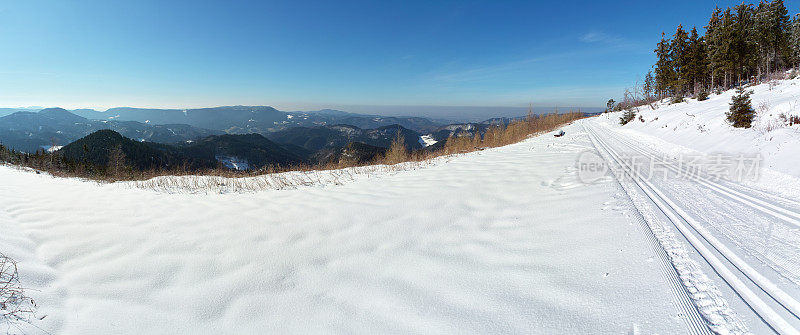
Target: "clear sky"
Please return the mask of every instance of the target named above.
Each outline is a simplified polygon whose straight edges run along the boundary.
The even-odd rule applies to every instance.
[[[225,105],[270,105],[285,111],[354,105],[528,106],[599,106],[643,75],[654,62],[652,51],[662,31],[673,32],[677,24],[704,26],[714,5],[729,6],[736,1],[469,1],[234,1],[188,1],[0,0],[0,107],[46,106],[106,108],[116,106],[155,107],[199,107]],[[798,1],[786,1],[791,13],[798,12]]]

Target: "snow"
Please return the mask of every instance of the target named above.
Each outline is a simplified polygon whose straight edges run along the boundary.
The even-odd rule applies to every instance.
[[[800,307],[800,187],[800,125],[789,126],[780,115],[797,115],[800,104],[800,80],[783,80],[751,87],[753,105],[758,113],[752,129],[738,129],[731,127],[725,119],[734,91],[727,91],[703,101],[690,100],[677,104],[659,103],[655,109],[650,107],[640,108],[635,119],[627,125],[619,125],[620,113],[603,114],[584,123],[600,143],[605,142],[609,156],[624,154],[660,159],[677,171],[682,157],[701,157],[749,155],[764,158],[758,167],[761,176],[756,180],[713,180],[706,178],[646,178],[624,186],[661,245],[671,254],[670,259],[691,294],[695,304],[714,330],[722,333],[767,332],[776,329],[783,333],[796,333],[800,327],[800,320],[796,317]],[[646,175],[658,167],[645,163],[640,165]]]
[[[54,145],[45,145],[40,147],[48,152],[54,152],[62,148],[64,146]]]
[[[277,176],[295,181],[292,187],[270,187],[268,176],[234,180],[222,177],[180,176],[174,187],[144,188],[170,179],[106,184],[54,177],[0,165],[0,252],[18,260],[23,283],[39,305],[38,320],[22,329],[35,334],[37,326],[52,334],[339,333],[529,333],[552,334],[597,333],[668,334],[769,332],[768,323],[791,334],[800,324],[787,310],[797,308],[800,291],[800,127],[780,124],[780,114],[798,115],[800,80],[788,80],[754,87],[753,103],[760,113],[753,129],[733,129],[724,120],[732,92],[711,96],[709,100],[642,108],[637,119],[625,126],[618,125],[619,113],[604,114],[564,127],[565,135],[558,138],[545,134],[509,146],[438,159],[422,165],[380,166],[328,171],[288,172]],[[589,153],[606,162],[618,162],[625,150],[654,157],[674,158],[684,154],[742,153],[763,155],[762,178],[754,182],[621,178],[607,174],[583,183],[576,162]],[[233,157],[218,157],[234,169],[247,166]],[[240,182],[266,185],[255,189],[236,188]]]
[[[423,135],[421,136],[420,137],[419,142],[423,147],[427,147],[435,144],[439,141],[434,140],[432,136],[430,135]]]
[[[751,98],[752,104],[758,115],[752,129],[739,129],[731,127],[725,120],[731,98],[735,93],[733,89],[718,95],[712,94],[706,102],[687,98],[687,102],[670,105],[662,101],[655,110],[649,107],[641,108],[635,120],[624,126],[617,125],[621,113],[602,114],[599,118],[605,124],[618,130],[624,134],[649,143],[660,148],[673,148],[672,154],[678,154],[682,152],[699,152],[709,154],[718,152],[739,153],[759,153],[763,155],[765,167],[780,173],[800,178],[800,124],[791,127],[783,125],[780,121],[780,114],[793,115],[800,115],[800,79],[776,81],[772,84],[764,84],[748,88],[754,92]],[[642,116],[645,122],[639,120],[638,115]]]
[[[230,169],[239,170],[247,170],[250,168],[248,163],[246,159],[241,159],[237,157],[229,156],[225,156],[219,155],[215,156],[216,160],[222,163],[226,167]]]
[[[664,264],[624,191],[608,177],[592,184],[582,184],[577,177],[575,157],[593,146],[579,124],[567,127],[565,137],[539,136],[517,144],[446,158],[435,164],[329,184],[247,193],[207,194],[168,193],[132,188],[126,183],[104,184],[59,178],[0,166],[0,229],[0,250],[19,261],[23,283],[32,288],[44,319],[34,324],[54,334],[339,333],[687,333],[689,325]]]

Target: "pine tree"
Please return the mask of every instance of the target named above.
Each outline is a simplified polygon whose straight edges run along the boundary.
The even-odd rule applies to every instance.
[[[653,96],[655,89],[656,85],[655,83],[655,79],[652,73],[652,70],[648,70],[647,74],[646,74],[642,88],[643,93],[645,97],[645,99],[649,101]]]
[[[771,16],[770,36],[772,40],[770,44],[773,60],[775,61],[774,66],[775,71],[779,70],[779,66],[785,66],[790,64],[791,52],[790,42],[791,36],[791,19],[785,6],[782,0],[774,0],[769,4]]]
[[[673,87],[673,83],[675,76],[675,71],[670,56],[670,43],[669,39],[666,39],[665,35],[662,31],[662,37],[655,50],[656,55],[658,59],[655,66],[655,79],[656,85],[655,90],[657,91],[660,98],[668,95],[674,93]]]
[[[670,49],[670,56],[676,75],[673,84],[677,95],[683,96],[688,91],[687,88],[691,83],[690,48],[687,34],[681,25],[679,25],[674,36],[673,37]]]
[[[742,80],[747,78],[749,74],[757,65],[757,43],[754,37],[753,7],[749,4],[743,3],[735,7],[736,13],[734,20],[733,30],[731,32],[732,63],[733,69],[737,82],[741,83]]]
[[[609,99],[607,102],[607,107],[606,112],[610,112],[614,111],[616,105],[616,101],[613,99]]]
[[[791,26],[789,46],[789,50],[791,55],[791,64],[800,64],[800,14],[796,14],[795,18],[792,21]]]
[[[742,128],[750,128],[755,115],[755,112],[751,104],[750,96],[752,92],[744,90],[744,87],[739,86],[736,91],[736,95],[733,95],[729,110],[726,114],[727,120],[733,127]]]
[[[735,31],[737,29],[734,16],[730,8],[726,8],[721,16],[719,36],[719,42],[721,66],[723,77],[723,86],[726,88],[730,88],[736,68],[734,41]]]
[[[782,0],[774,0],[768,3],[762,0],[754,10],[752,31],[753,39],[757,45],[758,51],[758,62],[757,69],[760,74],[778,70],[782,66],[786,65],[790,55],[789,42],[790,27],[791,21],[786,8]]]
[[[713,88],[717,85],[719,76],[724,73],[724,66],[722,44],[722,32],[721,28],[722,22],[722,12],[720,8],[716,7],[706,27],[706,33],[705,38],[707,49],[708,70],[710,77],[709,87]]]
[[[769,6],[765,1],[761,0],[758,5],[754,10],[753,29],[752,33],[758,49],[758,66],[757,64],[758,77],[761,78],[762,74],[768,72],[770,60],[769,44],[770,40],[770,19]]]
[[[635,119],[636,115],[635,111],[633,109],[629,109],[628,111],[627,109],[619,119],[619,124],[621,125],[625,125],[631,121]]]
[[[693,27],[690,34],[689,41],[688,79],[693,95],[699,92],[707,79],[708,67],[708,63],[706,45],[703,37],[698,35],[697,29]]]

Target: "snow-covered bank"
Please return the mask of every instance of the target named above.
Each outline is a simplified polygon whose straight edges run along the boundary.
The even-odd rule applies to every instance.
[[[47,318],[36,324],[54,334],[254,333],[686,333],[688,328],[674,286],[628,199],[609,177],[589,186],[578,181],[574,165],[578,153],[593,147],[581,127],[569,126],[565,137],[540,136],[517,144],[456,157],[445,163],[327,187],[307,187],[242,194],[172,194],[51,177],[0,167],[0,227],[14,234],[0,236],[0,250],[19,260],[24,280],[37,283],[33,294]]]
[[[747,328],[756,333],[798,333],[800,323],[800,222],[800,125],[789,120],[800,115],[800,80],[794,79],[753,86],[752,104],[757,113],[752,129],[736,129],[725,121],[734,90],[713,95],[706,101],[688,100],[682,103],[639,107],[635,118],[625,126],[618,123],[622,113],[609,113],[587,120],[585,124],[611,166],[627,165],[639,170],[632,182],[622,182],[627,192],[655,232],[662,229],[680,232],[680,243],[690,251],[687,258],[703,269],[724,302],[716,312],[701,307],[708,320],[723,319],[732,313],[716,313],[729,308],[745,322],[733,321],[723,328],[736,334]],[[672,258],[680,273],[682,266]],[[690,290],[693,284],[684,282]],[[663,243],[668,250],[670,243]]]
[[[774,171],[800,178],[800,124],[786,125],[780,116],[800,116],[800,79],[776,81],[747,88],[753,91],[752,104],[758,114],[751,129],[737,129],[729,125],[725,119],[734,90],[725,91],[718,95],[713,94],[705,101],[689,99],[682,103],[670,104],[663,102],[658,104],[656,109],[646,106],[640,107],[635,120],[624,126],[619,125],[620,112],[603,114],[597,118],[613,128],[670,154],[676,154],[697,151],[708,154],[721,152],[730,153],[758,153],[764,156],[764,167]],[[642,116],[643,122],[637,117]]]

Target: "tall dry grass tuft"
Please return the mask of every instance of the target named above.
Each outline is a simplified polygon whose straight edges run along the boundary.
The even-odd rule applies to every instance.
[[[405,140],[401,133],[398,131],[390,146],[389,150],[382,157],[378,159],[380,163],[388,165],[393,165],[404,162],[409,161],[410,155],[408,150],[405,146]]]
[[[533,135],[553,130],[560,126],[584,117],[582,113],[576,113],[572,112],[561,114],[549,114],[537,116],[530,114],[524,119],[512,121],[507,125],[495,125],[488,128],[482,139],[478,133],[471,139],[465,137],[455,138],[452,137],[447,140],[443,150],[443,154],[451,154],[468,152],[487,148],[503,146],[519,142]]]

